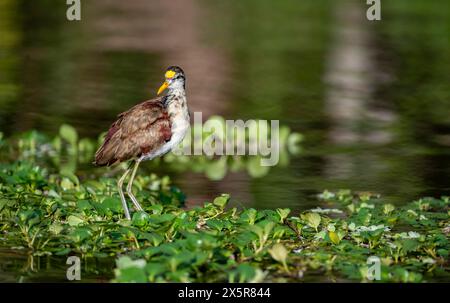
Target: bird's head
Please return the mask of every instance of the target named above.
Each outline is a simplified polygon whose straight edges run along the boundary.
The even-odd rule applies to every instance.
[[[164,82],[160,87],[157,93],[158,95],[168,88],[170,93],[171,90],[172,91],[180,89],[180,90],[184,90],[185,88],[185,75],[183,71],[180,67],[176,66],[171,66],[167,68],[165,75],[165,80]]]

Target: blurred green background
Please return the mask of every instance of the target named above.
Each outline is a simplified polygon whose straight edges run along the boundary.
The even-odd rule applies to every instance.
[[[343,188],[380,193],[390,202],[399,204],[423,196],[450,195],[450,156],[449,1],[406,0],[382,1],[381,21],[367,21],[365,1],[296,0],[286,1],[251,0],[213,1],[199,0],[179,1],[110,1],[104,0],[82,1],[81,21],[67,21],[65,1],[43,0],[0,0],[0,131],[7,136],[33,129],[52,135],[57,133],[61,124],[66,123],[74,126],[81,136],[95,138],[109,127],[116,115],[141,101],[154,97],[166,66],[174,65],[182,66],[187,75],[188,101],[192,111],[202,111],[204,118],[219,114],[230,119],[275,119],[304,135],[302,155],[287,158],[260,178],[253,178],[245,171],[227,173],[222,180],[210,180],[201,173],[190,171],[176,172],[163,165],[153,168],[149,163],[142,165],[144,171],[170,175],[187,196],[189,204],[201,203],[223,192],[230,192],[235,204],[259,208],[289,207],[295,209],[306,209],[316,202],[311,196],[323,191]],[[87,171],[96,169],[90,166],[82,168]]]

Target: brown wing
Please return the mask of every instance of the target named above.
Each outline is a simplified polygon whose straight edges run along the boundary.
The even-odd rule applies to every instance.
[[[162,98],[157,98],[139,104],[127,111],[118,115],[118,119],[112,124],[101,147],[96,152],[94,164],[99,166],[110,165],[128,160],[151,152],[157,149],[171,138],[171,127],[168,113],[162,103]]]

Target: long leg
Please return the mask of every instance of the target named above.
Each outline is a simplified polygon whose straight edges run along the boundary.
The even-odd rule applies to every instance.
[[[122,189],[124,181],[126,177],[132,169],[128,168],[127,169],[125,172],[118,181],[117,186],[118,184],[118,189],[119,193],[122,203],[123,208],[125,213],[125,217],[129,220],[131,220],[131,218],[127,204],[124,194]]]
[[[137,210],[142,211],[143,211],[143,209],[135,197],[132,192],[132,187],[135,176],[138,168],[141,161],[139,159],[135,161],[135,165],[132,172],[130,179],[127,186],[127,192]]]

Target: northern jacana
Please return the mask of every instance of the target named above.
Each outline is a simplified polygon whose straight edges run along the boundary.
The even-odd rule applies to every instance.
[[[98,166],[108,166],[131,160],[134,161],[134,167],[130,164],[124,173],[118,181],[118,190],[127,220],[131,219],[130,214],[122,188],[126,177],[131,173],[127,188],[127,193],[136,209],[142,211],[143,209],[132,192],[132,187],[135,176],[140,163],[145,160],[150,160],[163,155],[170,151],[182,141],[190,125],[190,120],[185,91],[185,75],[182,69],[176,66],[170,66],[165,73],[165,80],[157,92],[158,96],[167,89],[166,95],[137,104],[129,110],[118,115],[118,119],[112,124],[105,137],[103,143],[96,153],[94,164]]]

